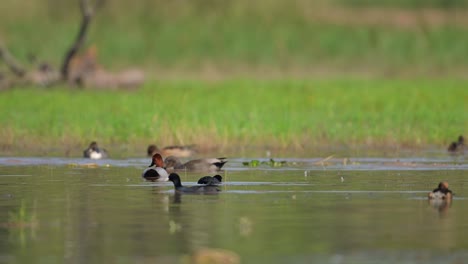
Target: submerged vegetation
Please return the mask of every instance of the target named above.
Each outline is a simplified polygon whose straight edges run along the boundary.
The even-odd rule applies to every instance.
[[[46,91],[37,89],[19,89],[2,92],[0,118],[0,145],[5,153],[66,153],[72,156],[81,156],[83,149],[94,139],[109,150],[111,156],[146,155],[146,146],[151,143],[163,145],[182,144],[197,144],[201,151],[215,149],[268,148],[282,150],[309,150],[314,147],[353,147],[358,146],[399,148],[406,147],[426,147],[431,144],[445,149],[454,138],[468,130],[467,80],[400,80],[396,81],[370,80],[295,80],[273,81],[231,80],[216,82],[192,81],[162,81],[150,83],[140,91],[113,93],[105,91],[54,89]]]
[[[280,167],[287,166],[288,164],[288,162],[283,160],[279,161],[271,158],[267,161],[261,161],[256,159],[249,161],[243,162],[241,163],[245,166],[253,167],[257,167],[261,165],[264,165],[272,167]],[[296,163],[297,162],[293,162],[289,165],[295,165]]]

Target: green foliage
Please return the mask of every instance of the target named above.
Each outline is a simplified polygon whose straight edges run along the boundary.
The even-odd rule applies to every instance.
[[[413,24],[406,25],[406,20],[399,24],[398,13],[394,24],[387,17],[380,22],[374,18],[381,13],[369,14],[369,19],[358,10],[346,6],[365,4],[365,0],[345,1],[325,1],[326,10],[322,10],[323,1],[306,1],[262,0],[253,2],[248,0],[228,1],[141,1],[137,3],[120,0],[106,2],[104,7],[98,11],[88,36],[88,44],[96,44],[99,50],[99,58],[107,67],[116,68],[130,64],[138,64],[148,68],[181,69],[198,69],[205,66],[218,67],[229,70],[233,67],[265,67],[289,70],[296,68],[323,67],[338,69],[350,67],[395,72],[424,72],[431,71],[450,73],[450,69],[468,67],[468,30],[464,22],[458,23],[455,18],[465,14],[454,15],[450,10],[443,11],[433,19],[413,13]],[[78,4],[74,5],[56,0],[48,1],[48,5],[38,0],[25,2],[8,0],[0,11],[1,34],[14,54],[24,62],[30,53],[37,55],[40,60],[50,60],[58,64],[77,33],[80,18]],[[434,3],[462,5],[468,1],[433,0],[428,2]],[[409,1],[396,1],[403,7],[428,1],[413,0]],[[373,6],[381,7],[394,1],[373,1]]]

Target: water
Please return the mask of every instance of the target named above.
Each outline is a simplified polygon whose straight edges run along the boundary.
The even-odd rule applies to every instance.
[[[217,195],[175,195],[171,183],[151,183],[140,180],[140,173],[148,163],[148,159],[103,160],[93,164],[83,159],[39,158],[0,158],[0,263],[186,263],[203,249],[226,250],[245,263],[465,263],[468,258],[468,209],[468,164],[464,157],[396,158],[357,158],[350,160],[288,159],[285,167],[272,167],[265,165],[253,168],[242,166],[243,159],[230,159],[223,173],[225,181]],[[429,204],[425,196],[442,180],[448,181],[456,196],[452,203],[440,206]],[[181,172],[183,184],[193,185],[198,178],[207,174]]]

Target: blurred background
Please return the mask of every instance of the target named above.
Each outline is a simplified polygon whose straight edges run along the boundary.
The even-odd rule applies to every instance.
[[[0,86],[22,88],[6,92],[0,99],[0,123],[4,129],[0,131],[0,147],[4,153],[22,155],[26,152],[49,155],[54,147],[56,155],[78,156],[93,139],[114,150],[121,157],[144,154],[147,145],[155,143],[162,146],[195,144],[218,155],[220,149],[254,146],[263,149],[292,149],[294,156],[301,150],[306,157],[319,146],[353,149],[360,146],[373,148],[388,147],[394,149],[434,146],[445,153],[448,144],[468,130],[466,77],[468,72],[468,0],[255,0],[141,0],[137,1],[117,0],[31,0],[27,1],[3,0],[0,9],[0,42],[26,71],[34,70],[28,77],[30,82],[11,80],[3,77],[11,75],[6,63],[0,63]],[[70,75],[66,78],[58,78],[66,54],[72,46],[84,21],[79,3],[87,3],[92,7],[98,4],[87,28],[83,44],[70,62]],[[118,94],[107,91],[122,88],[142,88],[122,90]],[[52,86],[46,94],[37,87]],[[228,154],[241,155],[236,149]],[[41,151],[32,151],[34,145]]]
[[[119,0],[104,0],[91,23],[85,46],[95,45],[98,51],[99,61],[108,68],[117,69],[130,65],[140,65],[155,78],[180,78],[180,72],[189,78],[221,78],[234,75],[250,75],[256,77],[330,75],[340,74],[366,76],[379,76],[450,75],[465,76],[468,63],[468,0],[320,0],[316,1],[300,0],[225,0],[176,0],[172,1],[152,0],[131,1]],[[0,12],[0,36],[15,56],[21,61],[27,61],[30,54],[58,65],[77,34],[81,19],[78,0],[31,0],[27,2],[11,0],[3,0]]]
[[[294,263],[368,263],[467,263],[468,243],[463,234],[468,216],[466,145],[461,138],[468,130],[468,0],[100,0],[87,28],[85,41],[70,61],[66,79],[61,68],[84,22],[79,2],[94,6],[95,0],[0,0],[0,263],[107,263],[187,263],[205,247],[231,250],[235,263]],[[141,173],[149,164],[147,146],[155,143],[165,157],[164,147],[176,145],[194,148],[191,158],[227,157],[221,195],[174,196],[171,184],[142,182]],[[449,181],[456,199],[427,203],[427,193],[441,181]],[[97,161],[84,158],[91,141],[107,152],[109,158]],[[180,172],[184,184],[191,185],[203,174]]]

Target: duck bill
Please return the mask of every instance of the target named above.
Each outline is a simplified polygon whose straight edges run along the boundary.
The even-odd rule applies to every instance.
[[[151,167],[155,165],[155,163],[153,159],[152,162],[148,167]]]

